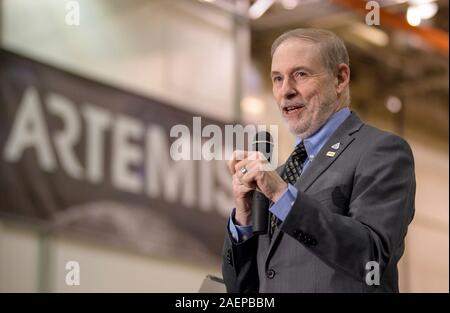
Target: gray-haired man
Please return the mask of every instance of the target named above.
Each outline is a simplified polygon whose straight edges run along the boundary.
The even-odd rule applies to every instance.
[[[264,171],[264,158],[247,157],[254,152],[244,152],[245,158],[233,158],[228,165],[233,177],[233,189],[235,205],[228,224],[223,253],[223,275],[228,292],[398,292],[398,275],[397,264],[404,251],[404,240],[414,213],[415,183],[414,164],[411,148],[403,139],[365,124],[349,109],[350,99],[349,84],[350,76],[349,59],[344,43],[330,31],[311,29],[295,29],[280,36],[273,44],[271,75],[274,95],[282,115],[291,132],[296,136],[296,146],[285,164],[276,171]],[[251,192],[257,188],[270,199],[270,232],[266,235],[253,236],[251,222]],[[379,270],[379,280],[368,277],[373,269]]]

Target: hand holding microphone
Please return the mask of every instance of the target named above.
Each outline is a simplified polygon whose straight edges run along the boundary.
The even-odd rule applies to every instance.
[[[268,218],[268,212],[269,200],[276,202],[287,189],[287,185],[278,174],[276,171],[268,170],[270,157],[273,150],[273,144],[269,132],[261,132],[256,135],[252,145],[253,151],[235,151],[228,165],[230,171],[233,176],[233,192],[236,208],[235,221],[241,226],[253,224],[253,233],[260,234],[267,232]]]

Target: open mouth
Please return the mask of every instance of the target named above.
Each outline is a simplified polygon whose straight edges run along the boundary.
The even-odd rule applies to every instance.
[[[292,106],[284,107],[283,110],[283,114],[288,116],[291,115],[297,114],[304,106],[303,106],[297,105],[299,106]]]

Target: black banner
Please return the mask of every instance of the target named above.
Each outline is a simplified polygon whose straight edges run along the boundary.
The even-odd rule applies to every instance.
[[[1,151],[0,172],[0,217],[40,222],[51,232],[70,231],[93,240],[100,239],[134,248],[141,252],[208,264],[217,264],[223,240],[227,215],[231,205],[231,180],[224,161],[186,160],[174,161],[170,154],[171,144],[178,138],[169,136],[173,125],[185,125],[192,132],[194,114],[157,101],[66,72],[2,50],[0,54],[0,144]],[[202,117],[202,125],[214,124],[223,129],[223,123]]]

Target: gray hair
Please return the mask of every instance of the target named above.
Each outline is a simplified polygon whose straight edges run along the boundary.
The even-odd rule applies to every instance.
[[[331,31],[311,28],[298,28],[284,33],[281,35],[273,42],[271,50],[271,56],[272,58],[277,48],[284,42],[289,39],[295,38],[310,41],[318,45],[320,55],[322,63],[330,73],[336,73],[339,64],[343,63],[349,66],[349,56],[345,45],[343,41]]]

